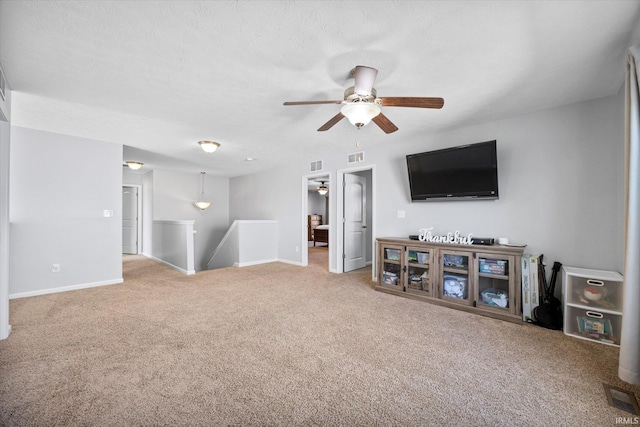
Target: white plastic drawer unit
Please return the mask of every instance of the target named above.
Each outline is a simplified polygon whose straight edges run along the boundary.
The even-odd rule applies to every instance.
[[[623,291],[623,276],[616,272],[570,267],[563,267],[564,330],[565,334],[579,338],[617,346],[620,342],[620,333],[622,321]]]
[[[589,310],[568,305],[565,314],[565,334],[579,338],[596,341],[606,344],[618,346],[620,343],[620,335],[621,329],[622,317],[623,316],[594,310]]]

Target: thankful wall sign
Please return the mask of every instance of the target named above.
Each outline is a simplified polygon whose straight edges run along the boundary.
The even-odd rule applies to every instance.
[[[435,235],[432,233],[433,227],[420,229],[418,237],[420,241],[423,241],[437,243],[447,243],[451,244],[472,245],[472,235],[470,232],[467,236],[462,236],[459,231],[450,232],[445,235]]]

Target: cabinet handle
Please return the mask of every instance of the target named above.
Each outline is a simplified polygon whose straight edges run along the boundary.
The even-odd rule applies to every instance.
[[[600,280],[590,279],[588,279],[587,282],[588,285],[597,286],[604,286],[604,282]]]
[[[603,318],[603,314],[602,314],[598,312],[590,311],[586,311],[586,315],[593,318],[597,318],[599,319]]]

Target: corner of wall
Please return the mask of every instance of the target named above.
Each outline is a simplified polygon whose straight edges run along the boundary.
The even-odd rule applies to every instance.
[[[11,331],[11,326],[9,322],[9,282],[10,256],[9,252],[10,246],[10,224],[9,219],[10,195],[10,111],[11,91],[7,83],[5,85],[4,99],[0,98],[0,340],[8,337]],[[4,73],[0,63],[0,72],[4,79]]]

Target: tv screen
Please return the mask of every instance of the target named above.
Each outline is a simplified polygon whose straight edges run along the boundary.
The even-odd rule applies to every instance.
[[[498,186],[497,163],[496,140],[409,155],[406,156],[412,201],[498,199]]]

